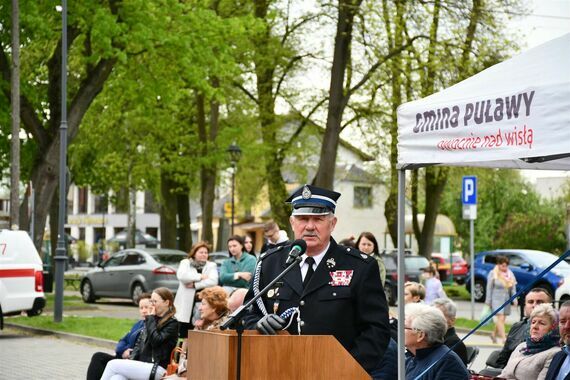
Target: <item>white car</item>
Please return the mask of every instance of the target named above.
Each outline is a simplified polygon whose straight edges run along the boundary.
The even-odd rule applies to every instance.
[[[24,231],[1,230],[0,235],[0,329],[3,328],[3,317],[7,315],[19,314],[23,311],[27,312],[28,316],[35,316],[41,313],[45,305],[45,298],[43,288],[43,280],[42,261],[29,235]]]
[[[564,280],[563,284],[559,286],[555,292],[555,304],[559,306],[566,301],[570,301],[570,276],[569,276],[564,279]]]

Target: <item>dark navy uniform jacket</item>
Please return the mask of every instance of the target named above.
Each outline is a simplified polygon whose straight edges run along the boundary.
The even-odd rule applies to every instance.
[[[380,281],[378,266],[375,259],[353,248],[341,247],[331,238],[330,246],[314,273],[306,289],[303,289],[300,267],[298,263],[282,280],[282,285],[278,290],[270,291],[262,298],[268,313],[274,313],[274,304],[278,302],[277,315],[292,307],[299,307],[301,319],[301,333],[305,335],[333,335],[355,358],[365,370],[370,371],[377,367],[380,363],[390,339],[388,308],[383,288]],[[287,245],[267,252],[262,258],[259,289],[263,289],[274,278],[286,268],[285,263],[291,246]],[[256,323],[263,315],[256,303],[244,318],[247,329],[255,329]],[[349,285],[333,286],[331,274],[346,273],[341,271],[353,271]],[[298,334],[298,325],[295,317],[288,330],[292,334]],[[254,296],[252,284],[246,296],[245,303]]]

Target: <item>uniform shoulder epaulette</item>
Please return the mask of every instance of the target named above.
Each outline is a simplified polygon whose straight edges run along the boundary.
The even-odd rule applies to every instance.
[[[261,261],[276,252],[278,252],[284,248],[284,246],[278,246],[273,248],[272,248],[261,254],[259,260]]]
[[[355,248],[342,246],[342,248],[345,252],[345,253],[349,255],[357,258],[363,261],[369,261],[372,257],[368,255],[359,251],[359,250]]]

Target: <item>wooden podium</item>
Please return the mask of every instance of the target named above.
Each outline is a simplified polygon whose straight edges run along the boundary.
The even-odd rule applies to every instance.
[[[286,333],[274,336],[262,335],[254,331],[245,331],[242,337],[241,370],[241,380],[328,380],[333,379],[370,380],[370,376],[333,336],[323,335],[290,335]],[[193,380],[235,380],[237,376],[237,333],[233,330],[211,332],[190,330],[188,341],[188,367],[187,378]]]

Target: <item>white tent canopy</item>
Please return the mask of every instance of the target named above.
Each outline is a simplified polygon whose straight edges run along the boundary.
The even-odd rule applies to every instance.
[[[489,68],[453,86],[425,98],[400,105],[398,113],[398,241],[404,241],[405,170],[430,165],[461,166],[472,166],[497,168],[570,170],[570,33]],[[405,380],[404,357],[404,304],[400,301],[398,308],[399,327],[398,332],[398,379]],[[398,249],[398,299],[403,300],[405,271],[404,246],[400,245]]]
[[[446,165],[533,169],[557,169],[562,170],[570,168],[570,33],[489,68],[451,87],[420,100],[402,104],[398,110],[398,164],[401,169],[436,164]]]

